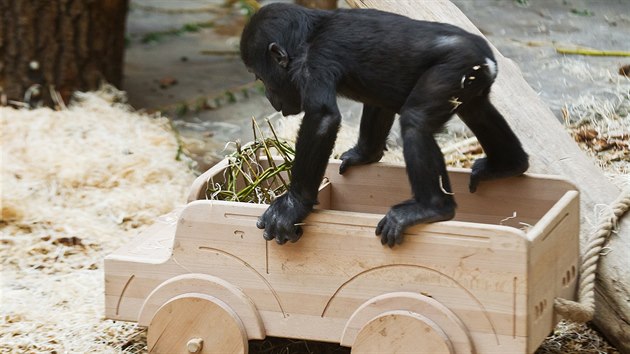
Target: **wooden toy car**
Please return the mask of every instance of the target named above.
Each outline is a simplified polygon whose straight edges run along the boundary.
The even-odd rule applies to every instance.
[[[263,339],[266,335],[334,342],[351,347],[353,352],[476,353],[533,353],[557,322],[552,306],[556,296],[574,300],[578,255],[579,210],[578,193],[572,185],[560,179],[532,175],[482,183],[475,194],[467,192],[469,173],[463,170],[449,171],[458,206],[455,220],[415,226],[406,230],[403,244],[392,249],[382,246],[374,233],[375,227],[390,206],[412,196],[404,167],[383,163],[354,167],[342,176],[338,174],[339,161],[330,161],[319,195],[320,205],[304,222],[304,234],[298,243],[281,245],[265,241],[254,224],[266,205],[204,200],[208,178],[221,179],[225,161],[199,177],[192,187],[191,201],[181,210],[159,219],[157,223],[105,260],[106,316],[111,319],[133,321],[148,328],[148,345],[150,352],[247,353],[247,339]]]

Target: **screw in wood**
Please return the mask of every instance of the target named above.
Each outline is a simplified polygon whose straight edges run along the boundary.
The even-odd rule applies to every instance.
[[[201,352],[203,345],[203,339],[199,338],[193,338],[189,340],[187,344],[187,348],[188,352],[193,353],[197,353]]]

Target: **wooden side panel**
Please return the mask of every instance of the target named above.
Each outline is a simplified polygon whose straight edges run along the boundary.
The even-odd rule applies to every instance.
[[[165,279],[170,277],[179,275],[179,272],[170,274],[169,270],[154,264],[121,261],[113,259],[105,259],[105,317],[114,320],[137,321],[143,304],[145,299],[151,292],[156,287]]]
[[[568,182],[547,176],[529,175],[492,181],[482,182],[475,193],[468,192],[469,170],[457,169],[449,169],[449,177],[458,207],[455,220],[488,224],[512,226],[518,228],[534,225],[554,204],[567,190],[576,189]],[[353,167],[343,175],[338,175],[338,166],[339,162],[335,160],[329,163],[325,176],[332,185],[332,209],[347,211],[383,214],[393,205],[408,199],[412,196],[404,165],[398,165],[382,163]]]
[[[320,187],[318,195],[318,203],[320,204],[315,205],[315,209],[324,210],[331,209],[332,203],[332,186],[330,182],[325,179]]]
[[[316,211],[305,220],[304,235],[298,243],[280,246],[263,240],[260,230],[255,227],[256,219],[265,206],[221,202],[197,201],[189,205],[181,215],[173,257],[180,266],[195,272],[217,276],[239,286],[246,295],[253,300],[261,314],[268,335],[335,341],[339,341],[346,321],[361,304],[372,297],[390,292],[403,291],[427,294],[446,306],[466,324],[476,342],[482,342],[479,350],[493,348],[500,344],[506,349],[523,350],[526,331],[527,240],[525,235],[512,228],[456,222],[417,226],[409,229],[404,244],[393,249],[381,246],[374,234],[375,226],[382,215],[329,211]]]
[[[188,198],[188,202],[206,199],[206,192],[209,181],[213,178],[219,178],[221,173],[228,165],[228,159],[223,159],[195,179],[191,187]]]
[[[449,176],[458,206],[455,220],[488,224],[498,224],[520,228],[535,224],[553,205],[563,194],[566,190],[575,189],[570,183],[555,178],[533,175],[483,182],[476,193],[472,194],[468,191],[469,170],[459,169],[449,169]],[[353,167],[342,176],[338,172],[340,160],[331,160],[324,176],[331,184],[330,209],[336,210],[383,214],[393,205],[410,198],[412,195],[404,165],[382,163]],[[196,179],[192,186],[188,202],[205,199],[205,191],[209,180],[219,181],[223,179],[222,174],[227,165],[227,160],[223,160]],[[324,194],[320,194],[320,203],[328,201],[328,190]],[[327,209],[322,203],[317,209]],[[541,183],[541,179],[546,180],[548,183]]]
[[[555,298],[575,299],[576,293],[579,252],[579,200],[577,191],[569,191],[556,204],[545,219],[544,219],[530,232],[532,239],[528,266],[529,282],[528,286],[529,290],[528,305],[529,321],[528,352],[532,354],[553,329],[559,320],[554,314],[553,303]]]
[[[175,211],[167,215],[161,217],[151,226],[134,238],[126,245],[105,258],[104,262],[105,284],[105,316],[111,319],[137,321],[140,308],[148,294],[167,277],[179,274],[179,272],[171,273],[165,271],[162,264],[169,262],[173,246],[179,211]]]

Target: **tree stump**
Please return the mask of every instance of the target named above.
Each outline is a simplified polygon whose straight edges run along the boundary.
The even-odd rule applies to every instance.
[[[90,90],[98,88],[103,80],[117,86],[121,85],[125,39],[125,28],[128,0],[100,0],[94,1],[72,0],[0,0],[0,93],[4,93],[9,100],[52,103],[50,91],[51,86],[60,93],[66,101],[75,90]]]

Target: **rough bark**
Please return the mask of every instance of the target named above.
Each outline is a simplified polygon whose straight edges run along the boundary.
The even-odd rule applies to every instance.
[[[601,210],[601,205],[611,205],[622,191],[614,186],[593,161],[582,152],[550,110],[526,82],[517,66],[494,49],[498,61],[499,75],[493,87],[492,100],[521,140],[526,150],[530,155],[530,172],[554,174],[564,176],[579,188],[581,201],[581,246],[584,247],[588,239],[594,232],[592,224],[598,218],[597,210]],[[611,236],[607,245],[610,250],[607,255],[600,258],[597,276],[595,296],[596,305],[594,323],[613,345],[617,347],[621,353],[630,353],[630,215],[625,215],[619,223],[617,232]],[[448,0],[417,1],[401,0],[347,0],[353,7],[372,8],[398,13],[417,19],[450,23],[461,27],[473,33],[481,35],[479,31],[461,11]]]
[[[41,94],[40,98],[49,103],[49,87],[53,86],[66,100],[74,90],[87,90],[96,89],[103,80],[118,86],[122,83],[123,58],[125,41],[124,34],[128,0],[0,0],[0,87],[9,100],[23,101],[27,92],[27,98],[34,95],[39,87]]]

